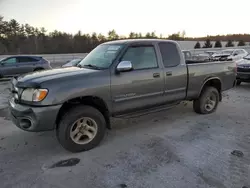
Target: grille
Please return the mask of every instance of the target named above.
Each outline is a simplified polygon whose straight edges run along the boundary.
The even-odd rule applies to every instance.
[[[250,67],[248,68],[237,67],[237,72],[249,72],[250,74]]]

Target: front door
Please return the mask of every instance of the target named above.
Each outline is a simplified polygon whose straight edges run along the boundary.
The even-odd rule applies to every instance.
[[[146,107],[150,107],[162,103],[163,101],[164,80],[163,69],[159,67],[156,53],[154,45],[138,45],[136,46],[129,46],[124,54],[120,60],[123,61],[130,61],[133,66],[133,70],[126,72],[122,72],[118,74],[114,73],[111,77],[111,90],[113,106],[113,110],[115,114],[118,114],[132,111],[139,110]]]
[[[12,76],[16,75],[18,71],[17,68],[18,70],[17,62],[18,64],[18,61],[16,57],[12,57],[8,58],[2,61],[0,67],[0,71],[1,75],[5,77]]]

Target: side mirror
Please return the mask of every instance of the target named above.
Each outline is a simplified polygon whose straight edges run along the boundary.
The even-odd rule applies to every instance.
[[[130,71],[133,69],[132,63],[129,61],[121,61],[118,65],[116,70],[119,72],[123,72]]]
[[[234,52],[233,56],[237,56],[239,54],[235,53]]]

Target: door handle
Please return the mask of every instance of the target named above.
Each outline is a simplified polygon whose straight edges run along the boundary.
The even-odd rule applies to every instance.
[[[155,78],[160,77],[160,74],[158,73],[154,73],[153,76]]]
[[[166,76],[172,76],[172,72],[170,71],[168,72],[166,72]]]

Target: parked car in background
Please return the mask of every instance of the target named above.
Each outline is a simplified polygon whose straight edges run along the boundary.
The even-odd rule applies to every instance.
[[[203,53],[199,53],[201,54],[195,55],[193,56],[193,60],[204,61],[208,61],[212,59],[212,55],[217,52],[215,51],[206,51]]]
[[[240,60],[244,57],[248,55],[248,52],[244,49],[228,49],[220,51],[220,53],[215,53],[212,55],[212,59],[215,61],[226,61],[231,60],[236,61],[236,62]]]
[[[219,51],[205,51],[205,54],[208,54],[210,58],[213,54],[214,54],[218,52]]]
[[[51,69],[50,62],[39,56],[11,56],[0,60],[0,76],[1,78],[6,77],[10,77],[19,75],[40,70]]]
[[[182,50],[182,52],[184,56],[185,59],[187,60],[192,59],[192,53],[188,50]]]
[[[83,60],[81,59],[74,59],[70,61],[63,65],[61,66],[64,67],[69,67],[76,66]]]
[[[23,130],[35,132],[51,130],[56,130],[58,140],[63,147],[72,152],[77,152],[89,150],[97,146],[104,137],[106,128],[111,128],[110,118],[113,117],[125,118],[139,116],[173,107],[184,100],[188,100],[193,101],[193,108],[196,113],[201,114],[209,114],[215,112],[219,103],[222,99],[222,92],[231,88],[235,85],[236,77],[236,64],[232,61],[203,63],[189,61],[185,60],[178,43],[174,41],[154,39],[137,39],[132,40],[120,40],[107,42],[98,46],[87,55],[80,63],[77,67],[60,68],[21,76],[12,79],[11,86],[12,95],[9,101],[10,112],[12,119],[16,126]]]
[[[218,51],[205,51],[204,54],[207,55],[207,59],[212,60],[212,55],[216,53],[218,53]]]
[[[237,81],[237,85],[240,85],[242,81],[243,82],[250,82],[250,54],[249,54],[246,56],[241,60],[237,63],[237,75],[236,77]]]

